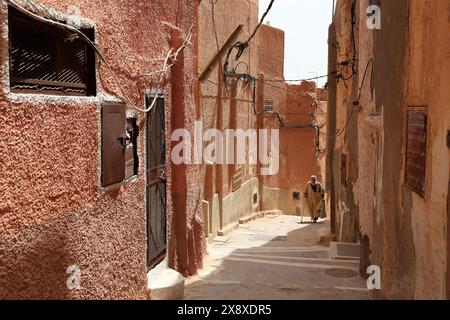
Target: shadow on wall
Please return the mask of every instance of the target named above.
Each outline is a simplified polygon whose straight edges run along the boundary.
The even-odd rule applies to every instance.
[[[67,235],[68,233],[67,224],[60,222],[56,222],[50,227],[46,224],[36,225],[20,232],[7,235],[0,236],[0,300],[37,299],[47,300],[54,299],[67,299],[69,292],[66,285],[67,278],[66,271],[68,267],[67,243],[68,243]]]
[[[80,211],[63,214],[54,219],[42,221],[32,226],[0,235],[0,299],[29,300],[100,299],[147,299],[146,282],[144,215],[136,217],[126,203],[113,203],[107,199],[97,205]],[[80,288],[76,290],[76,282],[69,282],[72,286],[68,287],[68,281],[74,273],[67,273],[70,266],[80,269]],[[138,206],[143,202],[140,194],[133,202]]]

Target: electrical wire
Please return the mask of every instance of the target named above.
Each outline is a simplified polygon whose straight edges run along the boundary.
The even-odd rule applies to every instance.
[[[329,139],[335,139],[341,136],[347,129],[350,123],[350,122],[354,115],[354,109],[353,107],[351,113],[347,119],[345,124],[343,128],[334,136],[330,136]]]
[[[114,71],[107,60],[103,55],[98,47],[98,45],[89,39],[89,37],[79,30],[69,25],[62,23],[43,17],[32,12],[11,0],[4,0],[10,5],[24,14],[44,23],[67,30],[74,33],[78,36],[91,47],[113,76],[114,81],[121,92],[121,99],[137,110],[144,113],[151,111],[156,103],[158,95],[156,95],[150,107],[146,109],[139,109],[128,96],[118,80]],[[165,73],[176,63],[178,55],[190,41],[192,36],[192,31],[193,25],[192,25],[186,38],[180,48],[172,54],[172,49],[169,50],[164,62],[163,70],[154,73]],[[169,59],[172,59],[172,64],[168,64]],[[40,10],[46,10],[45,8],[39,7]],[[26,4],[32,4],[28,0]],[[36,9],[35,5],[30,5],[32,6]],[[142,76],[148,76],[147,74]]]
[[[217,48],[217,52],[220,52],[220,48],[217,31],[215,17],[215,5],[217,4],[218,0],[209,0],[209,2],[211,5],[211,15],[213,28],[216,44]]]
[[[326,123],[322,123],[321,125],[315,125],[311,123],[307,125],[286,124],[283,120],[279,113],[264,110],[258,111],[256,108],[256,81],[251,81],[253,97],[252,101],[247,101],[239,99],[238,101],[243,102],[247,102],[252,104],[253,112],[253,116],[267,115],[276,117],[282,128],[291,129],[314,129],[317,131],[317,135],[319,138],[321,134],[320,131]],[[301,95],[293,91],[285,89],[264,81],[262,81],[268,85],[298,96],[302,97],[306,97],[313,98],[309,95]],[[316,142],[316,150],[322,153],[326,149],[322,149],[320,145],[320,137]],[[215,82],[209,79],[205,79],[205,81],[218,86],[226,86]],[[204,96],[201,98],[218,98],[211,96]],[[318,106],[317,101],[314,101]]]
[[[329,77],[331,76],[328,74],[326,75],[316,77],[301,79],[265,79],[266,82],[299,82],[316,80]]]
[[[350,122],[354,115],[356,106],[359,106],[362,93],[362,91],[368,71],[370,64],[372,67],[372,77],[373,75],[374,58],[370,58],[366,66],[364,74],[357,98],[353,104],[354,107],[353,107],[344,127],[336,134],[336,136],[329,138],[337,138],[341,136],[347,129],[350,123]],[[372,99],[373,101],[373,92],[371,89]]]
[[[265,80],[261,81],[271,87],[278,89],[287,93],[291,95],[293,95],[306,98],[311,98],[313,99],[313,103],[317,104],[317,102],[315,98],[308,94],[301,94],[297,92],[284,88],[277,86]],[[218,86],[227,86],[224,84],[220,84],[216,82],[209,79],[205,79],[205,81]],[[257,82],[259,80],[256,80],[253,82]]]
[[[251,40],[252,40],[263,23],[266,17],[272,8],[273,5],[275,0],[271,0],[271,2],[270,2],[259,23],[247,41],[246,40],[247,45],[249,44]]]
[[[357,51],[356,44],[355,27],[357,22],[356,7],[357,0],[353,0],[351,8],[351,30],[352,52],[352,59],[348,60],[337,63],[336,77],[337,81],[341,80],[347,81],[353,78],[357,73]],[[338,73],[338,71],[342,66],[346,67],[351,65],[351,74],[345,77],[341,69]]]
[[[275,116],[282,127],[287,128],[312,129],[316,129],[318,138],[316,144],[317,151],[323,152],[320,146],[320,130],[324,124],[318,126],[311,123],[307,125],[293,125],[285,123],[278,112],[269,112],[265,110],[257,111],[256,106],[256,78],[250,75],[247,66],[247,73],[239,73],[236,71],[242,62],[240,62],[232,69],[229,68],[229,62],[232,51],[236,49],[238,50],[235,60],[239,60],[245,50],[249,45],[251,41],[255,36],[271,9],[275,0],[271,0],[271,1],[259,23],[246,42],[238,42],[231,46],[227,53],[223,68],[224,80],[224,84],[217,83],[209,79],[204,79],[208,82],[218,86],[225,86],[228,90],[228,78],[233,77],[236,82],[242,81],[246,81],[247,85],[243,91],[251,84],[253,98],[252,103],[254,115],[258,116],[263,114]],[[312,96],[304,94],[303,95],[293,91],[273,85],[271,82],[308,81],[328,77],[331,75],[325,75],[323,76],[305,79],[291,80],[263,80],[263,83],[296,96],[305,97],[313,98],[315,105],[318,106],[317,102]],[[215,25],[214,10],[214,6],[217,2],[217,0],[208,0],[212,6],[212,16],[214,32],[215,32],[216,44],[219,50],[217,33]],[[242,89],[242,82],[240,88],[236,97],[229,97],[232,99],[242,101],[238,98]]]
[[[370,58],[366,66],[362,81],[357,98],[357,99],[354,103],[355,106],[358,106],[360,102],[362,91],[364,85],[368,70],[370,65],[372,66],[371,71],[371,85],[370,83],[372,102],[373,100],[373,93],[372,89],[373,75],[374,63],[374,59],[372,58]]]
[[[318,103],[317,102],[311,95],[307,94],[301,94],[292,90],[291,90],[277,86],[271,83],[272,82],[268,82],[265,80],[261,81],[271,87],[275,88],[288,93],[292,95],[299,96],[299,97],[312,98],[313,100],[313,104],[314,102]]]
[[[236,81],[243,78],[253,82],[254,79],[255,78],[248,74],[241,74],[236,72],[236,68],[230,68],[230,60],[231,54],[234,50],[238,50],[235,57],[235,61],[239,60],[239,59],[247,48],[248,48],[251,41],[255,36],[263,23],[266,17],[269,13],[275,1],[276,0],[271,0],[266,10],[262,16],[258,24],[253,31],[247,41],[243,42],[237,42],[229,48],[226,57],[223,67],[224,83],[228,85],[228,78],[234,78]]]
[[[357,0],[353,0],[351,11],[351,15],[352,23],[351,21],[352,27],[351,33],[352,39],[353,49],[352,68],[352,73],[354,76],[357,72],[356,67],[357,57],[356,59],[357,54],[356,41],[355,32],[355,28],[357,20],[356,11],[356,6]]]

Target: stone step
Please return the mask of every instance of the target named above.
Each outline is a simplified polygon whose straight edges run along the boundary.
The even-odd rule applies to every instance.
[[[264,217],[264,212],[257,212],[252,214],[251,214],[241,218],[240,220],[239,218],[239,224],[246,224],[254,220],[256,220]]]
[[[330,257],[331,259],[340,260],[359,260],[360,258],[360,244],[336,242],[331,242],[330,245]]]
[[[148,275],[148,292],[150,300],[179,300],[183,299],[184,295],[185,283],[185,278],[181,274],[174,270],[167,268],[162,269],[152,270]]]

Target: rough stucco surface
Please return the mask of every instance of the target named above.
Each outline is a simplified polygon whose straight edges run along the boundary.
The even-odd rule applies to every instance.
[[[350,151],[349,179],[354,179],[354,188],[343,195],[334,190],[340,201],[344,201],[352,209],[352,198],[356,205],[350,212],[358,216],[360,236],[368,236],[371,246],[370,264],[382,266],[382,289],[380,297],[395,299],[445,299],[449,280],[446,271],[448,267],[448,220],[447,213],[449,170],[448,148],[445,143],[446,132],[450,126],[448,80],[449,60],[448,30],[450,7],[446,1],[407,1],[383,2],[382,30],[369,31],[365,26],[365,14],[368,2],[361,2],[359,8],[360,24],[356,34],[359,64],[359,75],[363,73],[371,57],[375,58],[372,94],[367,80],[362,90],[360,103],[361,107],[357,117],[357,128],[350,126],[344,140],[338,141],[335,150],[341,149]],[[407,107],[426,107],[428,112],[426,191],[425,197],[421,197],[409,189],[404,182],[406,119]],[[337,12],[335,19],[341,52],[351,45],[350,32],[346,18],[351,0],[342,0],[337,3]],[[354,86],[341,87],[337,91],[338,101],[336,106],[338,128],[341,119],[349,115],[342,109],[348,102],[348,95],[355,97]],[[351,167],[359,167],[355,180]],[[360,85],[362,80],[360,76],[355,76]]]
[[[140,136],[140,173],[138,178],[110,191],[100,190],[99,163],[100,104],[109,93],[113,97],[119,92],[114,83],[112,74],[100,63],[98,97],[73,99],[9,94],[4,82],[0,100],[1,169],[0,186],[0,298],[93,299],[146,299],[146,258],[144,150],[145,125],[144,116],[139,114]],[[155,86],[155,81],[137,75],[160,69],[160,61],[143,61],[163,57],[169,48],[170,29],[161,23],[165,21],[180,28],[185,36],[193,23],[194,11],[191,1],[105,1],[101,3],[83,0],[77,1],[59,1],[48,0],[40,2],[64,13],[71,4],[79,7],[82,15],[95,23],[98,42],[101,50],[109,61],[123,87],[135,104],[142,108],[144,90]],[[171,193],[168,192],[169,254],[176,255],[176,246],[172,245],[178,236],[190,244],[186,253],[191,259],[191,274],[201,263],[202,244],[194,234],[193,225],[201,235],[201,221],[194,218],[202,212],[197,203],[198,172],[196,168],[188,168],[185,175],[189,185],[186,206],[185,234],[175,235],[171,227],[173,212]],[[186,108],[186,128],[192,128],[192,122],[189,116],[194,108],[193,87],[194,77],[193,66],[194,62],[193,45],[188,45],[180,76],[184,77],[184,104],[176,108]],[[5,5],[2,1],[0,15],[2,40],[1,79],[6,79],[7,50]],[[80,290],[69,291],[66,286],[67,277],[66,270],[69,265],[78,265],[82,273]],[[167,99],[167,119],[171,123],[171,86],[167,82],[164,89]],[[171,190],[173,178],[169,167],[167,190]],[[176,267],[184,270],[187,261],[180,261]]]
[[[272,119],[266,121],[267,126],[273,128],[280,128],[280,169],[278,174],[264,178],[264,185],[272,190],[273,193],[279,193],[280,200],[274,206],[273,202],[265,204],[264,208],[279,209],[292,214],[296,212],[296,208],[301,207],[302,202],[294,199],[293,192],[299,192],[303,194],[306,183],[310,180],[311,175],[316,175],[321,182],[323,182],[322,172],[320,162],[320,154],[316,148],[317,136],[316,129],[312,128],[281,128],[279,122]],[[293,93],[284,92],[285,103],[281,107],[280,112],[284,122],[288,126],[307,126],[314,122],[314,118],[313,113],[318,111],[314,100],[316,95],[314,83],[303,82],[302,85],[286,85],[286,89]],[[266,198],[269,201],[270,196]]]
[[[247,199],[249,190],[245,187],[256,176],[256,165],[224,165],[204,166],[201,175],[204,179],[204,200],[208,202],[210,210],[207,214],[212,222],[209,233],[217,235],[217,232],[229,224],[238,222],[238,217],[252,213],[239,208],[249,208]],[[245,131],[252,128],[256,129],[256,118],[253,114],[252,104],[248,102],[252,100],[252,88],[243,84],[240,90],[238,86],[227,91],[214,83],[222,83],[223,76],[221,72],[226,55],[222,55],[212,67],[208,74],[207,79],[201,82],[200,95],[201,114],[199,119],[203,124],[203,131],[214,128],[219,130],[223,133],[228,129],[241,129]],[[202,73],[217,53],[218,47],[222,47],[239,25],[244,25],[241,31],[232,42],[245,41],[258,22],[258,6],[257,1],[231,0],[233,1],[218,1],[214,6],[214,25],[212,16],[213,9],[210,1],[202,1],[199,6],[199,63],[198,74]],[[254,40],[255,45],[251,46],[245,51],[240,60],[247,64],[239,66],[239,72],[248,72],[253,75],[257,75],[259,56],[257,46],[257,36]],[[233,194],[233,188],[232,179],[237,169],[242,170],[242,187]],[[229,213],[224,210],[237,199],[245,200],[234,206]],[[235,100],[231,100],[230,97],[239,97]],[[218,38],[216,43],[216,33]]]
[[[320,156],[316,149],[316,130],[311,128],[282,128],[276,117],[266,116],[263,121],[265,128],[280,130],[280,141],[279,156],[280,160],[278,173],[272,176],[260,177],[265,190],[263,194],[263,209],[268,210],[279,209],[292,214],[296,211],[297,207],[301,206],[301,202],[293,199],[293,192],[303,193],[305,186],[311,175],[317,175],[322,182],[321,170],[319,158]],[[298,85],[293,85],[281,83],[264,83],[264,98],[274,100],[274,111],[279,113],[286,126],[309,126],[314,120],[314,112],[319,110],[314,102],[317,97],[315,83],[306,81]],[[259,32],[259,67],[266,80],[284,79],[284,32],[269,26],[263,26]],[[267,43],[271,44],[268,48]]]
[[[418,299],[445,299],[450,279],[446,272],[449,261],[447,236],[448,230],[448,217],[446,213],[448,200],[448,184],[450,180],[449,155],[445,140],[447,131],[450,127],[450,94],[448,89],[450,68],[450,50],[448,30],[450,26],[450,3],[443,1],[436,1],[429,4],[417,1],[410,1],[410,48],[408,54],[410,69],[408,75],[406,100],[408,106],[427,106],[429,126],[428,131],[428,150],[426,186],[427,191],[424,199],[412,192],[410,200],[412,225],[414,240],[414,244],[417,258],[415,262],[415,288],[414,297]],[[431,54],[426,48],[434,48]],[[422,28],[413,28],[419,24]]]

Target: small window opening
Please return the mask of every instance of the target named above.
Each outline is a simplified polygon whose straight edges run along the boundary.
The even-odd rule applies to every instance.
[[[254,193],[253,196],[253,203],[255,206],[258,202],[258,193]]]
[[[271,99],[265,99],[264,102],[264,111],[267,112],[273,112],[274,110],[274,101]]]
[[[9,30],[10,85],[12,92],[23,93],[34,93],[81,96],[96,96],[95,69],[95,52],[88,44],[77,36],[62,28],[57,28],[32,18],[11,7],[8,8]],[[94,29],[82,29],[81,31],[94,42]]]

